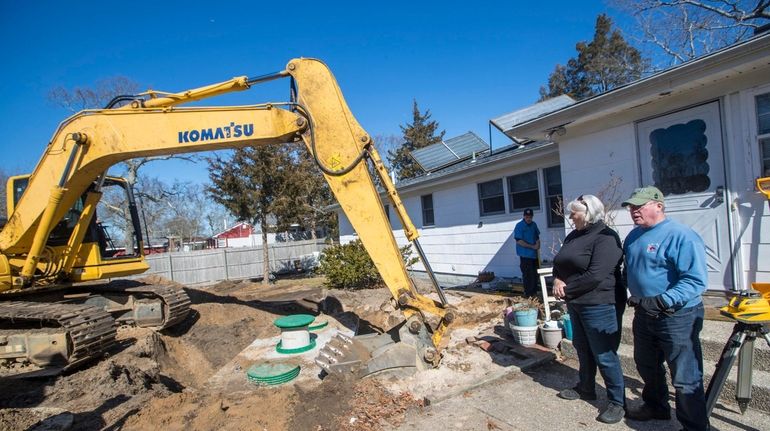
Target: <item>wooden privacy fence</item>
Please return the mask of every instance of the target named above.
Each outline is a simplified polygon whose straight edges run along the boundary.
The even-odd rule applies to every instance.
[[[202,284],[213,283],[224,280],[236,280],[252,278],[261,278],[263,274],[263,252],[261,247],[225,248],[183,252],[177,252],[149,255],[145,257],[151,269],[135,278],[151,275],[158,275],[182,284]],[[292,272],[299,270],[308,270],[317,266],[320,252],[328,246],[323,240],[307,240],[276,243],[268,245],[270,273]]]

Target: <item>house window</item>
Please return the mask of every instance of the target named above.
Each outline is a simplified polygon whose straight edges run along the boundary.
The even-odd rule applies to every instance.
[[[503,185],[502,179],[495,180],[478,184],[479,208],[481,217],[482,216],[501,214],[505,214],[505,207]]]
[[[759,140],[762,165],[762,176],[770,176],[770,93],[766,93],[756,97],[757,123],[757,132]]]
[[[547,207],[549,209],[547,217],[549,227],[564,226],[564,214],[562,190],[562,183],[560,169],[560,165],[543,169],[545,180],[545,187]]]
[[[522,211],[527,208],[536,209],[540,208],[539,190],[538,185],[537,171],[534,171],[526,173],[507,177],[509,198],[509,212]]]
[[[423,226],[434,226],[434,216],[433,201],[432,194],[421,196],[422,210],[422,216]]]

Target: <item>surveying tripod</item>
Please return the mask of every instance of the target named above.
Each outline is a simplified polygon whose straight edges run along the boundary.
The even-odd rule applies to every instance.
[[[735,393],[736,400],[742,413],[745,413],[752,396],[752,373],[754,350],[754,343],[757,337],[762,336],[770,347],[770,337],[768,329],[764,323],[739,321],[735,325],[732,333],[724,348],[706,392],[706,412],[709,417],[713,408],[722,391],[723,387],[737,356],[738,360],[737,382]]]

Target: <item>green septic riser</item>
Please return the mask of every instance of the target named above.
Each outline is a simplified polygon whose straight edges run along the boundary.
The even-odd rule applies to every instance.
[[[281,329],[281,339],[276,347],[276,351],[283,354],[293,354],[300,353],[311,350],[315,347],[315,340],[310,338],[309,326],[315,318],[314,316],[305,314],[292,315],[284,316],[275,320],[274,324]]]
[[[300,371],[300,365],[263,363],[265,364],[256,364],[250,367],[247,371],[247,377],[249,381],[258,385],[278,385],[292,380],[298,376]]]

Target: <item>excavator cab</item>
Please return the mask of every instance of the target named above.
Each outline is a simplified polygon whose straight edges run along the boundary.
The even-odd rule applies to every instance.
[[[124,178],[105,176],[100,184],[94,182],[53,226],[46,242],[46,257],[40,261],[37,274],[42,277],[53,276],[59,281],[84,281],[108,278],[127,274],[125,266],[147,265],[143,260],[143,242],[141,226],[132,189]],[[18,175],[10,178],[7,190],[10,198],[7,203],[9,214],[13,212],[17,203],[25,191],[29,182],[30,175]],[[68,244],[79,244],[75,254],[68,253]],[[74,240],[77,235],[82,235],[82,241]]]

